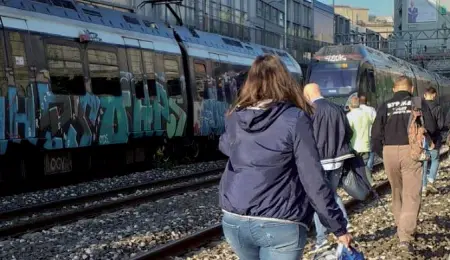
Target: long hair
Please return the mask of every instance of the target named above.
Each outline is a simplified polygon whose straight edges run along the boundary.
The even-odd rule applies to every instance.
[[[258,56],[252,65],[248,73],[246,81],[239,94],[236,101],[228,113],[230,114],[238,108],[244,108],[256,105],[259,101],[270,100],[273,102],[290,102],[307,113],[312,114],[312,108],[306,100],[301,87],[290,74],[281,60],[276,55],[265,55],[261,56]]]

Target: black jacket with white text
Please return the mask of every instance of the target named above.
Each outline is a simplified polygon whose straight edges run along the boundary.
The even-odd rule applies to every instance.
[[[391,99],[381,105],[378,110],[375,120],[373,124],[371,133],[372,139],[372,150],[382,158],[383,145],[409,145],[408,134],[408,125],[411,113],[412,105],[412,95],[406,91],[397,91]],[[429,135],[434,135],[437,130],[436,119],[435,121],[428,105],[422,100],[422,113],[424,121],[424,126]]]

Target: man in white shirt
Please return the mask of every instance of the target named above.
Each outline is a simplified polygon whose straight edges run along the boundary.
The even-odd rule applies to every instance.
[[[367,98],[364,94],[360,94],[359,97],[360,108],[364,111],[370,114],[373,123],[374,119],[375,121],[376,115],[376,110],[372,107],[367,105]],[[367,162],[366,165],[368,169],[372,172],[373,168],[374,160],[374,154],[372,150],[369,153],[369,157]],[[371,129],[370,128],[369,134],[371,133]]]
[[[347,118],[353,133],[351,140],[351,144],[353,149],[364,159],[368,159],[370,151],[370,135],[371,127],[373,123],[373,119],[370,114],[360,108],[359,98],[356,96],[352,97],[349,105],[350,111],[347,115]],[[371,185],[373,185],[373,181],[370,170],[366,168],[366,175],[368,180]]]

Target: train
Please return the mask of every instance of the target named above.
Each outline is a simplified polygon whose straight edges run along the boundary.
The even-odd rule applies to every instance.
[[[350,110],[348,106],[352,97],[360,93],[364,93],[367,97],[368,102],[371,106],[376,108],[394,95],[392,89],[396,79],[401,76],[406,76],[411,79],[414,85],[414,95],[422,97],[425,91],[428,87],[434,87],[438,93],[438,101],[442,108],[445,112],[449,111],[450,105],[450,79],[403,60],[389,54],[360,44],[353,45],[343,45],[327,46],[323,47],[316,52],[305,76],[307,82],[319,83],[323,96],[340,105],[347,111]]]
[[[290,54],[283,50],[247,43],[236,39],[181,26],[172,26],[152,18],[125,11],[76,0],[19,0],[15,1],[0,1],[0,70],[3,75],[0,79],[0,182],[5,183],[18,183],[75,172],[91,172],[96,169],[120,169],[129,165],[152,162],[158,155],[165,160],[172,154],[185,154],[194,158],[217,149],[217,141],[224,128],[224,116],[244,80],[253,60],[259,55],[270,53],[279,56],[292,74],[300,83],[303,79],[301,67]]]

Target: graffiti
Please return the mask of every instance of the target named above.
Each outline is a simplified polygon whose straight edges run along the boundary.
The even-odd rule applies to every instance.
[[[130,73],[122,73],[121,83],[123,87],[122,96],[96,96],[90,93],[83,96],[58,95],[53,93],[49,83],[41,82],[35,86],[30,84],[25,96],[18,96],[16,87],[9,86],[6,96],[0,98],[0,154],[6,153],[8,146],[8,142],[20,142],[26,139],[32,144],[41,146],[45,149],[51,150],[56,149],[84,147],[94,145],[122,144],[127,143],[130,137],[135,138],[146,136],[161,136],[165,134],[170,138],[182,136],[185,131],[187,118],[183,97],[169,97],[165,87],[166,83],[163,74],[159,75],[156,87],[156,97],[150,97],[147,84],[145,84],[145,95],[143,99],[139,99],[129,90],[135,87]],[[184,89],[184,77],[180,79]],[[49,160],[50,165],[55,164]]]
[[[98,35],[97,33],[93,32],[90,31],[86,29],[83,32],[80,36],[83,41],[89,41],[102,42],[102,40]]]
[[[225,123],[224,121],[225,115],[230,105],[234,100],[238,93],[239,89],[239,85],[238,82],[242,81],[236,79],[242,75],[234,72],[226,72],[216,79],[209,77],[206,79],[207,87],[204,92],[204,98],[202,102],[196,102],[194,105],[194,132],[198,135],[204,136],[209,135],[219,135],[223,133],[225,129]]]

